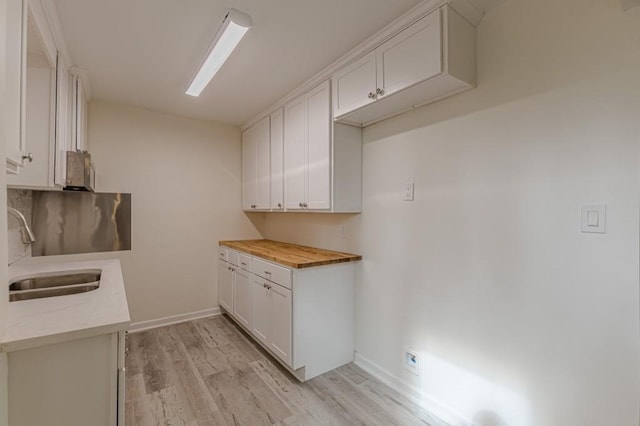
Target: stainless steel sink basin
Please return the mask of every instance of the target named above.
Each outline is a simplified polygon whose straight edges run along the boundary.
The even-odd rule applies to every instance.
[[[9,283],[9,301],[16,301],[76,294],[91,291],[99,288],[101,275],[101,270],[97,269],[82,270],[59,272],[47,274],[40,274],[19,278],[14,280]]]
[[[101,270],[97,269],[82,270],[59,272],[42,275],[37,275],[19,278],[10,282],[9,291],[20,290],[28,290],[64,286],[78,284],[85,284],[99,281],[101,276]]]

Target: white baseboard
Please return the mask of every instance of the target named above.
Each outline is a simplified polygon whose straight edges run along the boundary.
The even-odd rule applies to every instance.
[[[354,360],[355,364],[373,376],[415,403],[445,422],[453,426],[474,426],[473,421],[463,416],[459,413],[430,396],[414,386],[403,381],[380,366],[356,352]]]
[[[221,311],[219,307],[189,313],[176,315],[157,319],[138,322],[130,324],[129,333],[133,333],[170,325],[208,317],[221,315]]]

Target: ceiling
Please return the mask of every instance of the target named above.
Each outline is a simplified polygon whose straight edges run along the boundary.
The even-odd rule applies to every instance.
[[[420,0],[323,0],[194,0],[55,0],[56,5],[68,50],[73,64],[88,71],[93,99],[119,102],[173,114],[240,125],[268,107],[387,24],[417,4]],[[234,8],[251,15],[253,26],[228,61],[198,98],[187,96],[184,92],[228,8]]]

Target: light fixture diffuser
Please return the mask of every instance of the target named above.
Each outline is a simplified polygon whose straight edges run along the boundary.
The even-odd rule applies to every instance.
[[[186,94],[192,96],[199,96],[231,54],[245,34],[252,25],[252,21],[250,16],[234,9],[229,9],[207,52],[206,57],[187,89]]]

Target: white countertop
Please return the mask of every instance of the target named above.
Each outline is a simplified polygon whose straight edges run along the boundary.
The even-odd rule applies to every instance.
[[[9,280],[36,273],[67,271],[82,269],[102,269],[99,289],[85,293],[47,298],[9,302],[8,306],[6,326],[0,344],[0,352],[9,352],[125,330],[129,328],[130,318],[122,274],[119,260],[98,260],[74,262],[49,262],[26,260],[9,267]]]

